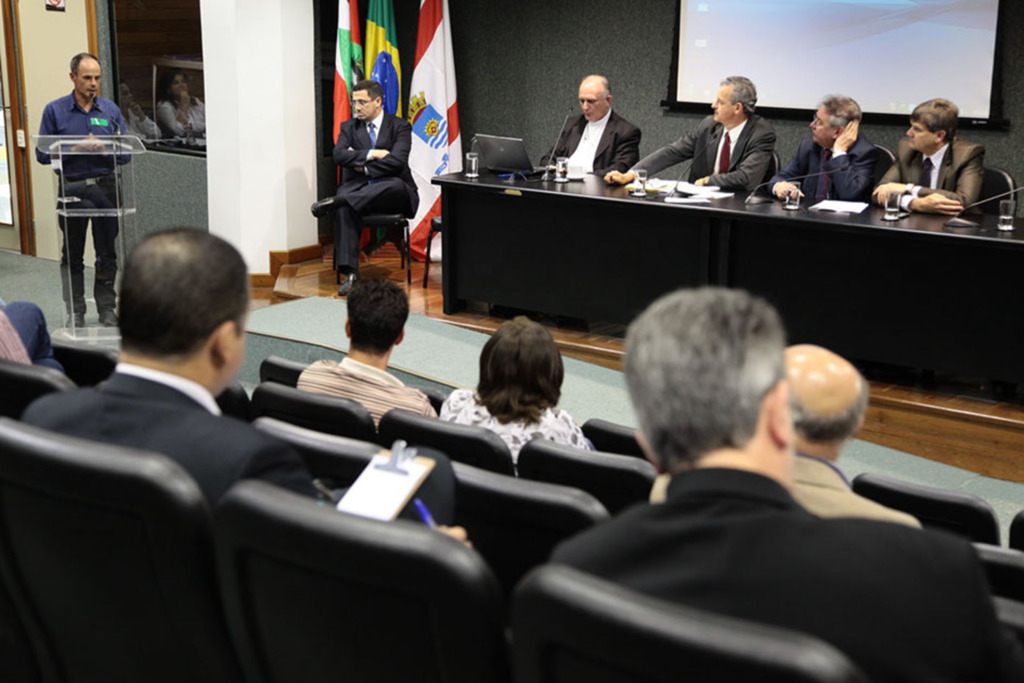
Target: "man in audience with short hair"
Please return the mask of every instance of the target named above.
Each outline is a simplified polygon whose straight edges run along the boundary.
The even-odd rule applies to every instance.
[[[800,631],[819,637],[845,653],[873,681],[1024,681],[1024,655],[1018,642],[998,623],[976,551],[969,543],[949,536],[865,519],[818,519],[801,507],[791,496],[794,436],[784,358],[785,334],[779,316],[769,304],[744,292],[707,288],[675,292],[656,301],[629,326],[625,367],[627,384],[641,428],[640,439],[651,460],[672,475],[665,504],[636,506],[560,545],[552,559],[645,593],[699,609]]]
[[[894,522],[920,528],[920,522],[911,515],[886,507],[853,493],[848,481],[836,464],[843,447],[862,426],[868,401],[869,385],[853,365],[837,354],[818,346],[804,344],[789,347],[786,351],[786,367],[791,390],[791,406],[794,418],[796,456],[793,469],[793,497],[810,512],[821,517],[862,517]]]
[[[409,313],[407,295],[400,287],[391,282],[376,280],[357,280],[350,291],[347,301],[348,316],[345,324],[345,334],[350,340],[349,354],[340,363],[326,360],[314,363],[299,376],[298,389],[352,399],[367,407],[376,425],[385,413],[394,408],[400,408],[424,415],[436,417],[436,412],[423,392],[411,387],[407,387],[397,378],[387,372],[388,363],[394,347],[402,342]]]
[[[959,112],[956,105],[946,99],[936,98],[917,105],[910,116],[910,127],[899,143],[896,162],[892,165],[873,192],[874,200],[883,205],[888,194],[895,192],[901,195],[900,202],[901,208],[917,212],[955,215],[979,200],[983,184],[985,148],[981,145],[968,142],[956,136]]]
[[[248,271],[239,253],[227,242],[204,231],[178,229],[152,234],[137,245],[124,268],[120,297],[121,356],[114,375],[97,387],[46,396],[31,404],[22,417],[24,421],[62,434],[153,451],[170,457],[192,475],[212,506],[237,480],[250,478],[263,480],[311,497],[318,497],[311,475],[292,448],[237,420],[221,417],[215,397],[234,380],[245,355],[245,323],[249,304]]]

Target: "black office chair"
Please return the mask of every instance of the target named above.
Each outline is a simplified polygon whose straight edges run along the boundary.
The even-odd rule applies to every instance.
[[[433,681],[453,683],[508,680],[501,597],[494,576],[474,549],[420,524],[402,521],[384,523],[346,515],[264,482],[243,480],[224,497],[214,516],[218,561],[228,623],[248,681],[266,683],[307,683],[339,679],[355,681]]]
[[[118,359],[118,355],[115,351],[101,347],[76,344],[58,340],[53,340],[52,345],[54,356],[64,368],[65,373],[78,387],[93,386],[108,378],[114,372]]]
[[[1016,637],[1023,647],[1024,645],[1024,603],[1014,600],[997,596],[993,596],[992,600],[996,613],[997,617],[1001,624],[1012,632]]]
[[[427,239],[425,257],[425,270],[423,280],[423,288],[427,287],[428,280],[431,261],[431,246],[435,234],[443,232],[443,226],[442,217],[438,216],[431,219],[430,226]]]
[[[296,388],[300,374],[307,368],[308,364],[273,355],[265,358],[261,363],[259,369],[259,379],[261,383],[268,382],[274,382]]]
[[[333,488],[347,487],[351,485],[374,456],[383,450],[376,442],[368,442],[321,432],[301,427],[270,417],[260,417],[253,423],[256,428],[290,445],[298,454],[313,477],[324,481]]]
[[[248,423],[251,419],[251,404],[250,399],[246,390],[238,380],[234,380],[215,399],[223,415],[235,418]]]
[[[532,572],[516,589],[512,604],[513,658],[516,683],[644,683],[744,681],[791,683],[866,683],[866,679],[849,660],[834,647],[810,635],[705,612],[653,598],[561,565],[547,565]]]
[[[384,415],[378,424],[379,442],[386,446],[398,439],[404,440],[411,446],[422,446],[434,448],[444,453],[454,461],[468,464],[478,468],[512,476],[515,471],[510,451],[503,441],[493,432],[481,427],[454,424],[400,409],[394,409]]]
[[[917,518],[925,528],[940,529],[951,532],[974,542],[998,546],[1000,542],[1000,534],[996,514],[987,502],[974,495],[911,483],[874,473],[864,473],[854,478],[852,491],[885,506],[905,512]]]
[[[18,419],[28,405],[41,396],[55,392],[72,390],[76,388],[75,383],[60,371],[49,367],[29,365],[3,359],[0,359],[0,416]]]
[[[411,267],[409,217],[402,214],[369,214],[362,217],[363,227],[371,229],[384,228],[388,231],[383,242],[393,242],[398,249],[401,257],[401,266],[407,270],[407,285],[411,285]],[[340,200],[338,196],[331,196],[319,200],[311,205],[311,212],[315,218],[326,215],[335,209]],[[337,258],[335,257],[336,282],[340,283],[340,273],[337,269]]]
[[[432,406],[439,415],[443,404],[447,399],[451,391],[443,391],[443,390],[431,387],[416,387],[426,395]]]
[[[1024,551],[1024,510],[1016,514],[1012,520],[1009,529],[1009,533],[1008,546],[1013,549]]]
[[[594,496],[613,515],[634,504],[648,501],[657,472],[651,463],[633,457],[581,450],[538,438],[526,444],[519,453],[517,469],[521,478],[576,487]]]
[[[1002,194],[1010,192],[1017,187],[1011,174],[1003,168],[985,166],[982,189],[979,197],[979,201],[995,197]],[[991,215],[999,215],[999,201],[993,200],[980,206],[984,213]]]
[[[597,451],[632,456],[647,459],[637,440],[635,429],[597,418],[591,418],[584,423],[581,428],[584,434]]]
[[[0,418],[0,497],[4,508],[0,520],[0,573],[31,638],[44,681],[137,681],[177,683],[181,681],[241,681],[241,677],[223,618],[212,553],[210,522],[206,502],[194,480],[175,463],[161,455],[63,436]]]
[[[330,434],[371,442],[378,441],[372,417],[365,407],[354,400],[303,391],[274,382],[263,382],[255,390],[251,398],[250,413],[253,420],[262,417],[271,417],[303,427]]]
[[[512,590],[521,577],[532,568],[547,561],[554,547],[564,540],[608,518],[608,512],[593,496],[575,488],[524,480],[479,469],[455,462],[456,488],[455,524],[465,527],[473,544],[494,571],[506,595],[510,595]]]
[[[1024,552],[980,543],[974,544],[985,571],[992,595],[1011,599],[1024,603]]]
[[[878,152],[873,174],[873,187],[877,186],[881,181],[884,176],[896,161],[895,154],[888,148],[882,145],[874,144]]]

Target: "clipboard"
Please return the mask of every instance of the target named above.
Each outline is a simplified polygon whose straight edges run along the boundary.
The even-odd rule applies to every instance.
[[[336,505],[338,511],[383,521],[393,520],[409,502],[435,466],[435,460],[416,455],[415,449],[406,449],[404,441],[396,441],[390,452],[385,451],[375,456]]]

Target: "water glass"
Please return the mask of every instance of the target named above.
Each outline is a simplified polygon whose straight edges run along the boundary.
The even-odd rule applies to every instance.
[[[555,177],[553,181],[563,183],[568,182],[568,167],[569,157],[556,157]]]
[[[479,155],[475,152],[468,152],[465,156],[465,168],[464,177],[472,179],[479,177]]]
[[[790,182],[791,187],[787,189],[783,208],[786,210],[798,210],[800,207],[800,184],[796,182]]]
[[[886,194],[884,201],[885,212],[882,220],[891,221],[895,221],[900,219],[900,200],[903,194],[899,192],[893,191]]]
[[[632,196],[641,197],[646,197],[646,184],[648,175],[646,169],[634,169],[635,178],[634,183],[634,188],[632,191]]]
[[[1016,211],[1016,201],[1013,199],[1004,199],[999,202],[999,209],[998,230],[1009,231],[1014,230],[1013,222]]]

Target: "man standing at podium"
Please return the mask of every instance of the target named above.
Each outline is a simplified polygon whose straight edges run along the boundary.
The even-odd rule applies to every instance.
[[[74,55],[70,63],[70,77],[73,84],[73,92],[52,102],[45,106],[39,130],[39,136],[106,136],[123,134],[126,127],[121,111],[114,102],[99,96],[101,69],[98,59],[87,52]],[[86,141],[75,146],[71,154],[61,156],[54,168],[63,184],[59,195],[65,198],[77,198],[74,209],[116,209],[115,157],[103,152],[104,145],[99,140],[93,146]],[[117,326],[115,283],[117,268],[116,238],[118,233],[118,219],[112,216],[92,216],[93,244],[96,255],[94,293],[100,325]],[[73,315],[75,328],[84,326],[86,307],[84,295],[84,253],[86,233],[90,217],[58,217],[64,240],[61,262],[63,297],[66,309]],[[37,146],[36,154],[39,163],[51,165],[51,155]],[[80,154],[94,148],[97,154]]]

